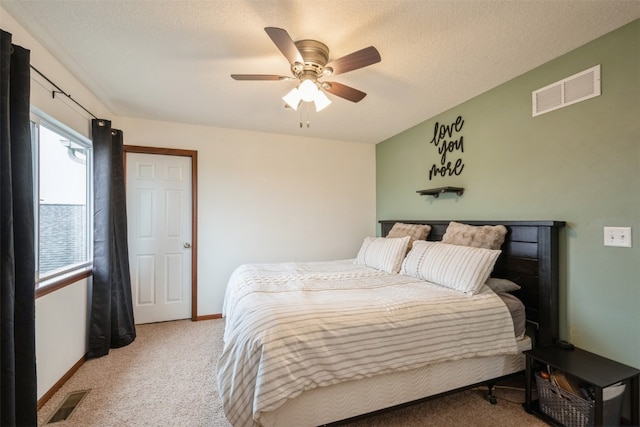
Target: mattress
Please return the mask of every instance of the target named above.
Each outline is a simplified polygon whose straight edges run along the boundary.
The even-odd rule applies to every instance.
[[[531,348],[531,339],[526,335],[517,342],[519,354],[514,354],[465,359],[439,363],[408,371],[386,374],[354,381],[343,382],[330,386],[306,391],[294,399],[289,400],[275,411],[263,413],[261,419],[262,425],[266,427],[287,426],[315,426],[337,421],[402,404],[482,382],[525,370],[525,357],[522,352]]]

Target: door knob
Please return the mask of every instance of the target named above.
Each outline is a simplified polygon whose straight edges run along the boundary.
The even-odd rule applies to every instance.
[[[184,249],[185,248],[189,248],[191,247],[190,243],[186,242],[183,244]]]

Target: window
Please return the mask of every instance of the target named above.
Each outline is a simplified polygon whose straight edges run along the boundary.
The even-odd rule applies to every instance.
[[[42,113],[32,113],[32,139],[34,158],[34,181],[36,224],[36,282],[38,288],[54,283],[60,279],[90,267],[92,250],[91,193],[91,145],[88,139],[49,118]]]

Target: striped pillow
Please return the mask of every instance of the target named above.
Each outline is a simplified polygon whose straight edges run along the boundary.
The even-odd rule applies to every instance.
[[[380,270],[390,273],[398,273],[402,264],[410,239],[409,235],[401,238],[382,238],[366,237],[364,240],[355,260],[355,264],[371,267]]]
[[[413,243],[413,248],[406,257],[402,265],[401,274],[428,281],[445,287],[472,295],[478,293],[488,278],[501,251],[488,249],[448,244],[439,242],[417,241]]]

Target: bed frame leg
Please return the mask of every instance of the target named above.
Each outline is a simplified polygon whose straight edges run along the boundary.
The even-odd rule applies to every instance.
[[[487,384],[488,388],[487,400],[493,405],[497,404],[497,399],[493,393],[493,391],[495,384],[493,383],[489,383]]]

